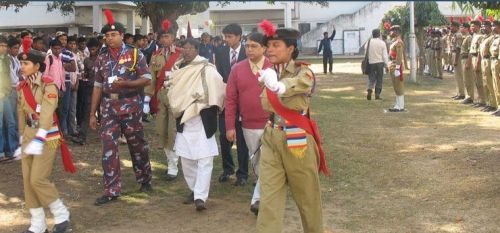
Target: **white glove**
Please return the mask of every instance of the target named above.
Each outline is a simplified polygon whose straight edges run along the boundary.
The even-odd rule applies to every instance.
[[[38,129],[37,133],[34,139],[32,139],[32,140],[24,150],[25,154],[34,155],[40,155],[42,154],[45,141],[47,133],[47,131],[43,129]]]
[[[271,90],[271,91],[276,92],[280,95],[284,93],[286,90],[286,88],[284,84],[278,81],[277,75],[274,69],[270,68],[265,69],[267,70],[259,71],[260,75],[259,80],[260,82],[264,82],[265,86]]]
[[[150,107],[149,105],[151,98],[152,97],[146,96],[144,98],[143,112],[146,114],[148,114],[150,111]]]
[[[400,69],[400,65],[396,65],[394,73],[396,77],[400,77],[401,74]]]
[[[20,136],[19,139],[19,145],[17,149],[16,149],[14,153],[14,157],[18,157],[21,156],[22,150],[21,152],[22,142],[23,136]]]

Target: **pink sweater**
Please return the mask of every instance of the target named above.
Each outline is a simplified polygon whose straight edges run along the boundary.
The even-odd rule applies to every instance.
[[[269,117],[269,113],[263,110],[261,103],[260,96],[263,90],[258,81],[258,74],[254,75],[252,72],[249,59],[241,61],[233,66],[229,76],[226,88],[225,107],[225,118],[226,130],[231,130],[235,129],[236,113],[239,112],[242,122],[242,127],[249,129],[263,129]],[[272,65],[266,57],[262,69],[272,67]]]

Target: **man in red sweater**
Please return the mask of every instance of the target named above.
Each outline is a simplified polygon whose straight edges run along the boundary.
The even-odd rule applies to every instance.
[[[256,175],[258,176],[258,167],[260,140],[269,117],[269,113],[263,110],[261,103],[260,96],[262,89],[258,80],[259,70],[264,70],[272,66],[268,59],[264,56],[265,50],[263,43],[263,36],[260,32],[249,35],[245,46],[245,50],[247,58],[233,66],[229,76],[226,88],[225,107],[225,113],[226,135],[228,141],[234,142],[236,139],[235,120],[237,111],[239,111],[241,119],[244,137]],[[259,181],[257,181],[251,203],[251,211],[257,215],[260,201]]]

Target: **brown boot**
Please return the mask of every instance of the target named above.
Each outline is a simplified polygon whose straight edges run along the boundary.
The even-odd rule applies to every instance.
[[[372,91],[373,93],[372,89],[367,89],[367,98],[366,96],[367,100],[371,100],[372,96]]]

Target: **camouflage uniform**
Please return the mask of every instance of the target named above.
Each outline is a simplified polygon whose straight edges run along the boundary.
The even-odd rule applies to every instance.
[[[143,126],[141,122],[142,112],[142,99],[139,94],[138,90],[125,88],[114,92],[108,79],[114,75],[127,80],[134,80],[145,77],[151,79],[145,56],[136,49],[131,46],[123,44],[121,50],[120,54],[117,60],[113,59],[107,48],[103,49],[97,59],[95,67],[96,73],[94,86],[102,89],[103,91],[100,108],[102,118],[100,136],[103,143],[103,151],[102,164],[104,172],[103,176],[105,192],[104,196],[119,196],[121,191],[121,181],[120,162],[118,154],[118,139],[122,133],[127,140],[128,145],[137,182],[142,184],[150,182],[152,177],[149,156],[149,148],[147,143],[144,138]]]

